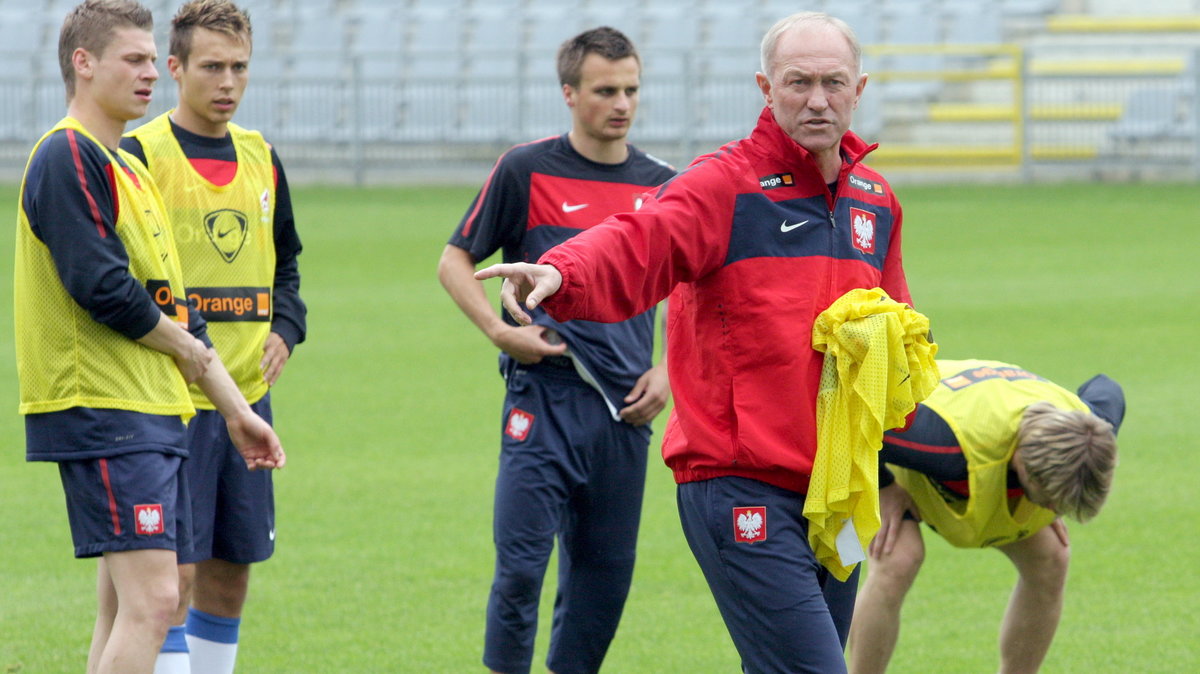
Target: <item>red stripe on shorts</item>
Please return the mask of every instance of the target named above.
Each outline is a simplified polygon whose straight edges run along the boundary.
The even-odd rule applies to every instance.
[[[101,458],[99,462],[101,470],[101,474],[108,498],[110,512],[113,522],[114,535],[121,535],[121,529],[115,496],[113,493],[109,476],[108,465],[107,459]]]

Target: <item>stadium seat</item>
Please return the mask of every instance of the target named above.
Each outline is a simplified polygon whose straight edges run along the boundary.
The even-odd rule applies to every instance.
[[[350,75],[348,62],[342,57],[342,52],[338,51],[331,52],[306,52],[298,53],[291,57],[290,67],[288,73],[290,79],[297,80],[325,80],[324,84],[333,84],[338,80],[344,80]]]
[[[464,42],[464,23],[459,12],[444,7],[444,2],[442,7],[413,9],[407,15],[410,26],[409,33],[409,47],[413,52],[459,50]]]
[[[476,142],[500,143],[511,145],[521,140],[516,135],[519,129],[519,89],[502,81],[498,82],[480,83],[476,82],[463,89],[463,106],[462,117],[457,139]]]
[[[406,49],[406,35],[400,14],[394,11],[373,9],[360,11],[354,14],[353,27],[348,44],[350,53],[354,55],[385,54],[398,54]]]
[[[719,7],[705,12],[703,16],[704,28],[703,32],[704,38],[702,43],[706,48],[724,50],[745,50],[756,52],[762,37],[762,31],[759,25],[758,16],[739,7]]]
[[[1119,142],[1137,142],[1176,139],[1182,140],[1192,138],[1194,130],[1185,96],[1186,91],[1182,86],[1140,87],[1129,94],[1123,114],[1109,131],[1109,138]]]
[[[293,141],[314,142],[344,141],[349,139],[350,127],[345,116],[345,106],[348,96],[336,82],[317,83],[310,80],[286,82],[282,87],[283,101],[276,128],[281,136]]]
[[[306,10],[295,13],[291,32],[290,51],[294,53],[305,52],[321,52],[338,54],[346,50],[348,26],[342,18]]]
[[[482,52],[518,54],[523,44],[524,32],[523,19],[519,13],[513,12],[496,11],[489,6],[488,11],[478,10],[471,13],[469,37],[465,44],[466,51],[475,53]]]
[[[253,84],[248,88],[245,96],[238,108],[236,122],[246,128],[261,129],[269,140],[275,139],[279,121],[279,103],[281,99],[282,83],[279,79],[258,78],[256,74],[252,78]],[[253,63],[257,64],[259,57],[255,57]]]
[[[35,82],[31,79],[22,78],[10,79],[0,80],[0,141],[23,141],[30,138],[36,131],[34,115],[35,108],[34,99],[36,92]]]
[[[437,81],[448,84],[447,80],[457,79],[462,73],[462,56],[457,50],[429,50],[420,52],[411,52],[403,59],[406,67],[406,77],[411,80],[424,82]]]
[[[644,32],[644,21],[641,12],[622,7],[591,7],[580,14],[579,31],[602,26],[610,26],[622,32],[640,48]]]
[[[886,41],[891,44],[920,46],[937,44],[940,39],[940,28],[925,11],[915,10],[912,5],[909,10],[893,14],[890,18]],[[880,83],[880,90],[885,100],[921,101],[933,98],[940,89],[940,81],[936,79],[919,79],[906,78],[886,80]],[[886,54],[880,57],[879,66],[882,71],[912,73],[933,72],[943,68],[943,56],[931,53],[904,53],[900,54]]]
[[[527,17],[526,52],[530,60],[536,59],[538,54],[549,53],[551,58],[560,45],[574,34],[579,16],[567,9],[556,7],[540,9],[529,8]]]
[[[861,44],[865,46],[880,43],[882,36],[882,15],[876,8],[874,4],[863,0],[843,0],[832,4],[827,8],[830,14],[843,20],[851,26]]]
[[[1058,11],[1061,4],[1060,0],[1001,0],[999,4],[1002,12],[1009,16],[1035,16],[1042,17],[1050,15]]]
[[[422,142],[445,142],[455,138],[459,128],[459,106],[455,90],[438,83],[411,83],[405,87],[403,94],[401,117],[401,136],[398,140]]]
[[[643,14],[643,31],[642,40],[638,46],[640,50],[674,50],[682,52],[689,52],[696,49],[701,40],[699,19],[695,12],[687,8],[672,4],[648,7]]]
[[[276,55],[266,51],[260,52],[256,49],[252,54],[249,72],[256,87],[262,81],[276,80],[284,76],[286,69],[286,63]]]
[[[631,135],[634,143],[643,142],[656,142],[673,143],[685,136],[694,125],[695,108],[690,97],[695,94],[689,90],[684,79],[676,75],[660,73],[657,69],[652,72],[647,69],[642,78],[642,85],[637,116]]]
[[[947,22],[944,42],[958,44],[995,44],[1003,41],[1003,28],[1000,12],[993,4],[979,6],[953,5],[946,8],[945,14]]]

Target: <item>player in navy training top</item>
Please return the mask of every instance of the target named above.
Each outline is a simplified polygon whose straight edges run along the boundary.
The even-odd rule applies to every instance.
[[[632,575],[652,419],[666,406],[669,396],[665,364],[652,365],[654,309],[621,323],[557,322],[539,311],[532,326],[519,327],[507,313],[497,317],[474,273],[476,264],[502,249],[505,261],[532,261],[552,247],[614,214],[638,209],[644,192],[675,176],[672,168],[624,142],[637,107],[641,63],[633,45],[620,32],[607,27],[590,30],[564,43],[558,54],[559,77],[573,123],[569,133],[516,146],[500,158],[448,244],[439,263],[439,279],[464,313],[501,349],[500,366],[508,387],[502,421],[502,451],[495,493],[494,531],[496,567],[488,608],[483,663],[493,671],[511,674],[530,671],[540,589],[556,535],[560,539],[558,589],[547,667],[556,673],[597,672],[617,627]]]

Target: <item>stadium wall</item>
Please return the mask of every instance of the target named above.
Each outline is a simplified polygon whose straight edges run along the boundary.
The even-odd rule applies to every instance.
[[[295,181],[329,183],[478,182],[498,154],[513,143],[563,132],[570,123],[552,68],[557,43],[582,28],[607,23],[628,32],[642,50],[644,69],[641,107],[631,140],[677,166],[749,131],[762,104],[752,76],[758,68],[757,39],[787,4],[765,1],[496,0],[460,2],[353,0],[247,0],[256,27],[252,82],[237,121],[263,130],[279,149]],[[899,180],[967,181],[1200,179],[1200,9],[1194,0],[1145,0],[1138,15],[1114,13],[1106,0],[836,0],[808,3],[847,18],[867,45],[863,68],[871,77],[854,129],[881,146],[871,160]],[[63,96],[54,53],[58,22],[73,2],[59,1],[36,5],[0,0],[0,50],[15,67],[0,75],[0,179],[18,180],[31,143],[63,114]],[[150,115],[175,104],[174,86],[163,72]],[[157,17],[169,16],[177,2],[151,2]],[[165,53],[167,20],[158,18],[160,53]]]

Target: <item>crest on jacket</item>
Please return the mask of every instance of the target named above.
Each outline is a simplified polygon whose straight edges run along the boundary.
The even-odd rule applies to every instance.
[[[850,207],[852,245],[861,252],[869,255],[875,253],[876,218],[874,213],[864,210]]]
[[[227,263],[231,263],[239,254],[247,238],[247,216],[240,211],[232,209],[221,209],[207,214],[204,218],[204,227],[210,241]]]

